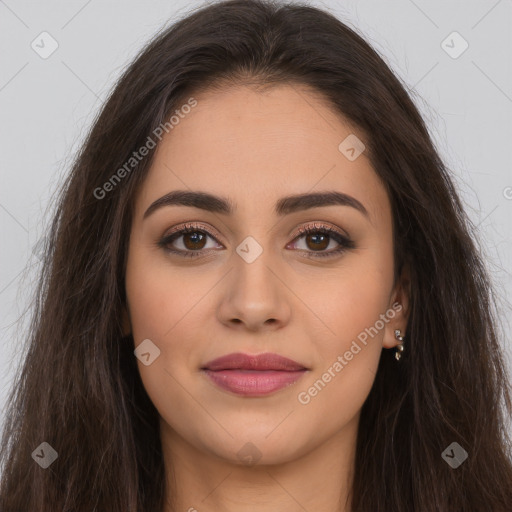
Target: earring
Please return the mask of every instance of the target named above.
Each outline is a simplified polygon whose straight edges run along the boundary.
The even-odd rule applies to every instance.
[[[397,345],[395,354],[395,358],[398,362],[399,361],[401,357],[404,350],[404,346],[403,342],[404,338],[401,334],[401,330],[397,329],[395,331],[395,338],[401,342],[401,343]]]

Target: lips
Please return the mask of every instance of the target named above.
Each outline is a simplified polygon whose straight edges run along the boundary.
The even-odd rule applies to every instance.
[[[248,354],[238,353],[233,353],[213,360],[207,363],[203,368],[213,371],[238,369],[241,370],[258,370],[263,371],[267,370],[284,371],[298,371],[307,369],[302,365],[292,360],[276,354],[268,353],[253,356]]]
[[[216,359],[209,362],[201,369],[209,379],[213,383],[220,388],[235,394],[250,397],[263,396],[292,385],[308,371],[304,366],[290,359],[271,353],[267,353],[254,356],[241,353],[234,353]]]

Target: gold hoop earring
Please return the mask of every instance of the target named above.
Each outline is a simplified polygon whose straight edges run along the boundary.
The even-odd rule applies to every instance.
[[[401,330],[397,329],[395,331],[395,338],[401,342],[401,343],[397,345],[395,353],[395,358],[398,362],[401,358],[402,354],[404,350],[404,344],[403,342],[404,338],[401,334]]]

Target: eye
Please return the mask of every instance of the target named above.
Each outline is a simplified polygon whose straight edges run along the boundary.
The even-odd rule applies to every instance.
[[[304,251],[306,257],[313,258],[329,257],[338,255],[347,250],[355,247],[354,242],[340,232],[326,225],[316,224],[298,228],[293,241],[285,247]],[[198,257],[211,250],[223,248],[223,245],[218,242],[216,237],[204,226],[190,223],[184,226],[179,226],[160,240],[157,245],[167,252],[173,254],[186,257]],[[208,238],[219,244],[208,247]],[[303,241],[305,247],[295,247],[298,241]],[[332,245],[336,246],[330,250],[324,251]]]
[[[344,234],[326,225],[320,224],[315,224],[298,228],[298,234],[292,243],[296,243],[297,240],[302,240],[305,247],[300,247],[297,249],[306,251],[305,257],[316,258],[329,257],[338,255],[347,250],[355,247],[354,242]],[[328,251],[324,251],[331,245],[335,245],[335,247]]]
[[[207,230],[201,226],[196,224],[188,224],[182,229],[174,230],[173,232],[163,237],[158,243],[159,246],[168,252],[182,256],[189,257],[198,257],[203,250],[209,250],[216,247],[207,247],[207,239],[210,238],[216,241],[216,238]],[[221,249],[224,246],[220,245]]]

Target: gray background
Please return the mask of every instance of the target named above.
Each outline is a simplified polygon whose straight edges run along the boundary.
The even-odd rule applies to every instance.
[[[112,85],[126,65],[134,58],[145,42],[161,28],[189,10],[201,6],[204,2],[115,0],[45,1],[0,0],[0,168],[0,345],[0,429],[3,424],[3,409],[16,367],[22,360],[26,321],[18,321],[29,302],[39,267],[36,244],[50,215],[46,208],[56,187],[65,178],[74,154]],[[397,0],[384,2],[375,0],[310,2],[331,12],[362,33],[407,85],[429,126],[442,157],[455,174],[462,198],[474,223],[479,227],[482,248],[502,303],[501,317],[504,327],[508,365],[512,368],[512,339],[510,322],[512,287],[512,163],[510,148],[512,141],[512,0],[453,1]],[[458,31],[470,46],[457,58],[452,58],[441,45],[453,31]],[[58,49],[45,60],[31,48],[31,43],[42,45],[40,35],[45,30],[58,42]],[[451,37],[446,42],[454,53],[462,48],[461,41]],[[45,39],[45,49],[50,48],[50,39]]]

